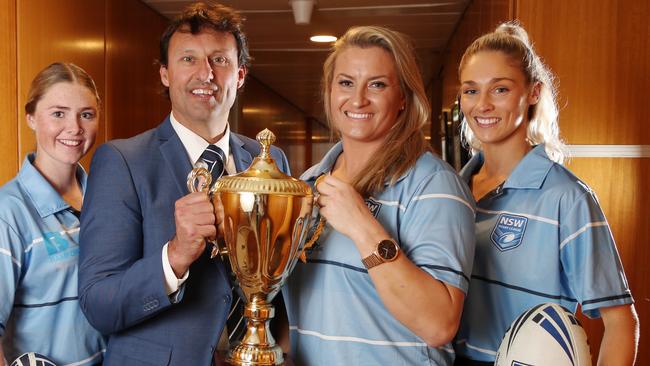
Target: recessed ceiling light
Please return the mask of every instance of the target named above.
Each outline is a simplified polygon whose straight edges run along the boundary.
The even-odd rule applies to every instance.
[[[334,42],[337,40],[337,37],[328,35],[318,35],[310,37],[310,40],[313,42],[325,43]]]

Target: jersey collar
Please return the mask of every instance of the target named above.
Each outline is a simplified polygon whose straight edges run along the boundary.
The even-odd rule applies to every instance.
[[[302,175],[303,179],[308,182],[312,182],[321,175],[331,172],[332,169],[338,157],[343,151],[343,147],[342,142],[339,141],[329,150],[320,162],[309,169]]]
[[[29,153],[26,157],[20,170],[17,179],[41,217],[44,218],[55,213],[69,208],[70,206],[33,165],[35,157],[35,153]],[[78,163],[76,176],[81,185],[82,190],[85,194],[86,187],[87,175],[82,167]]]
[[[343,146],[341,140],[329,150],[320,162],[309,169],[302,174],[302,179],[308,182],[312,182],[321,175],[331,172],[336,161],[338,157],[343,151]],[[404,179],[410,174],[414,167],[411,167],[401,176],[397,179],[395,183],[396,183]],[[385,186],[389,186],[390,182],[385,182]]]
[[[528,189],[540,189],[554,162],[549,159],[546,153],[544,143],[536,146],[524,156],[524,157],[517,165],[503,185],[503,188]],[[460,172],[462,179],[469,183],[472,176],[478,172],[484,161],[483,152],[480,152],[474,156],[470,160]]]

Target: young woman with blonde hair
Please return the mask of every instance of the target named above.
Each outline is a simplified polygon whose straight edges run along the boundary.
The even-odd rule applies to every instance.
[[[566,149],[559,136],[558,112],[552,75],[534,51],[523,28],[516,23],[507,23],[474,41],[466,50],[459,68],[461,110],[464,115],[462,125],[464,136],[474,155],[460,174],[470,185],[474,197],[477,201],[476,234],[477,244],[471,283],[456,343],[457,365],[480,365],[493,363],[501,340],[512,321],[528,308],[546,302],[557,303],[575,313],[579,304],[583,313],[590,317],[603,317],[605,331],[598,364],[613,365],[631,365],[635,356],[638,331],[632,298],[610,229],[594,194],[589,187],[562,165]]]

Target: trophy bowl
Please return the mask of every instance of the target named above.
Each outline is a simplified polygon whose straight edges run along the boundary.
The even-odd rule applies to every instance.
[[[245,302],[246,333],[240,343],[230,346],[226,362],[232,365],[280,365],[284,363],[282,350],[276,343],[269,329],[269,320],[274,317],[274,308],[271,303],[292,271],[303,250],[314,242],[322,228],[323,221],[311,240],[307,240],[312,220],[313,196],[311,187],[304,182],[283,174],[277,167],[269,152],[275,137],[271,131],[265,129],[256,136],[262,147],[260,154],[246,171],[235,175],[221,177],[209,190],[214,204],[219,198],[224,209],[224,236],[226,247],[218,249],[221,255],[227,253],[231,268],[237,279],[237,284]],[[206,180],[205,186],[210,186],[210,174],[205,168],[195,168],[188,178],[188,187],[195,192],[198,176]]]

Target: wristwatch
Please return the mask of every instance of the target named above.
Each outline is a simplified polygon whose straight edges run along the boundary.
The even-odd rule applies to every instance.
[[[378,243],[375,250],[372,254],[367,257],[362,259],[362,262],[367,269],[374,267],[383,263],[390,262],[394,261],[399,255],[400,249],[398,245],[394,239],[385,239]]]

